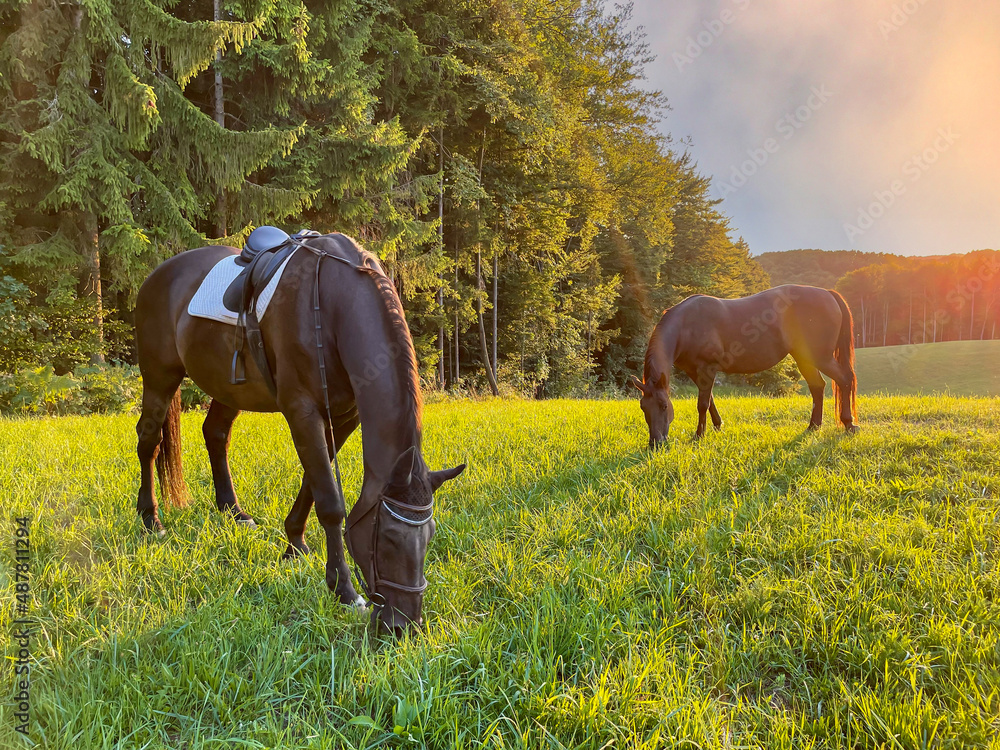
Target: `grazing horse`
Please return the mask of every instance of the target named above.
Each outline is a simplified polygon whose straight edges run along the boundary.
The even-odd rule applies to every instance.
[[[711,393],[717,373],[753,373],[769,369],[791,353],[809,387],[814,402],[809,429],[821,426],[825,385],[821,372],[832,379],[836,405],[842,422],[849,433],[856,430],[856,378],[854,367],[853,316],[840,293],[809,286],[784,285],[744,298],[725,300],[703,295],[689,297],[665,312],[652,333],[645,357],[643,382],[632,376],[632,382],[642,395],[640,403],[650,432],[649,448],[665,443],[674,414],[669,392],[670,373],[674,364],[699,386],[697,438],[704,435],[708,411],[717,430],[723,425]]]
[[[246,358],[245,383],[234,385],[230,376],[236,328],[232,325],[189,315],[187,306],[204,278],[219,261],[238,252],[232,247],[212,246],[186,251],[164,262],[151,273],[138,293],[135,315],[138,362],[143,380],[142,411],[137,427],[141,481],[136,507],[147,531],[164,534],[152,488],[155,458],[164,500],[182,502],[186,493],[181,470],[179,434],[179,385],[186,374],[212,398],[203,428],[219,510],[250,526],[254,522],[237,504],[227,457],[231,426],[241,410],[283,413],[304,471],[301,488],[284,523],[287,540],[286,559],[309,552],[302,535],[313,504],[327,540],[326,583],[344,605],[364,605],[353,586],[344,551],[343,523],[347,521],[346,543],[363,574],[358,577],[373,604],[372,621],[394,635],[421,621],[426,550],[434,532],[432,492],[466,467],[430,472],[421,455],[422,405],[413,344],[395,288],[376,259],[343,234],[307,238],[289,260],[259,327],[273,382],[273,393],[253,358]],[[331,467],[337,452],[360,422],[362,429],[364,476],[361,494],[348,517],[340,484]]]

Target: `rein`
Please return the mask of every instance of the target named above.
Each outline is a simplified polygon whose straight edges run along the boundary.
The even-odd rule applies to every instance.
[[[316,345],[323,398],[332,449],[336,488],[342,505],[346,508],[346,500],[344,496],[335,440],[323,349],[319,283],[321,265],[324,257],[331,257],[361,272],[378,273],[375,268],[355,264],[344,258],[298,242],[299,246],[315,254],[317,258],[313,289],[314,328],[316,333]],[[372,588],[368,586],[366,578],[360,570],[352,547],[350,534],[345,520],[344,536],[358,581],[365,594],[369,604],[378,609],[385,607],[385,598],[377,589],[384,587],[408,593],[422,593],[428,586],[426,578],[418,586],[410,586],[382,578],[378,571],[378,558],[379,520],[380,514],[376,513],[372,531],[371,554]],[[412,527],[422,527],[433,519],[433,502],[424,506],[414,506],[399,502],[382,493],[376,502],[359,517],[355,523],[360,521],[381,505],[396,519]],[[395,511],[393,506],[404,513],[418,514],[427,513],[427,517],[421,520],[410,519]]]
[[[317,256],[312,297],[313,302],[315,341],[324,407],[335,476],[335,486],[341,506],[347,509],[337,453],[325,361],[320,296],[320,275],[322,262],[327,256],[360,272],[385,278],[385,273],[376,265],[369,265],[369,259],[362,254],[362,263],[358,264],[325,249],[311,246],[305,240],[335,235],[322,235],[311,230],[304,230],[296,235],[288,237],[288,242]],[[409,593],[422,593],[428,586],[426,579],[418,586],[409,586],[379,576],[377,561],[379,521],[380,514],[376,514],[372,534],[370,567],[373,583],[370,589],[366,578],[360,571],[352,547],[349,527],[345,520],[344,534],[347,548],[351,555],[356,577],[370,604],[377,608],[385,607],[385,599],[378,589],[382,587]],[[392,517],[412,527],[424,526],[433,519],[433,502],[424,506],[412,506],[395,500],[381,493],[376,502],[358,517],[354,524],[366,517],[377,507],[383,506]],[[267,361],[259,328],[255,327],[251,350],[271,394],[277,397],[277,389]],[[234,374],[242,343],[243,329],[238,325],[237,349],[234,353]],[[426,518],[418,520],[405,517],[407,513],[412,514],[428,513]],[[240,307],[246,307],[246,287],[244,287],[244,304]]]

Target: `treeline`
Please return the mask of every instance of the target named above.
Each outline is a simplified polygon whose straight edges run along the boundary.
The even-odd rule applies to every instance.
[[[852,251],[826,252],[815,250],[798,250],[785,253],[766,253],[758,259],[771,276],[772,284],[801,283],[838,289],[852,308],[855,321],[856,345],[862,347],[927,343],[961,340],[992,340],[1000,336],[1000,251],[984,250],[963,254],[928,257],[909,257]]]
[[[664,308],[693,292],[738,296],[767,287],[766,275],[731,232],[695,165],[656,130],[666,100],[643,84],[643,66],[651,60],[641,37],[630,30],[630,8],[594,0],[239,0],[126,0],[110,3],[0,1],[0,372],[52,363],[58,373],[101,359],[133,361],[131,309],[138,286],[155,263],[186,249],[216,242],[239,245],[253,227],[264,224],[350,233],[382,258],[402,297],[427,385],[512,388],[545,396],[577,391],[639,371],[648,333]]]
[[[786,251],[761,253],[756,259],[768,274],[772,286],[787,284],[802,284],[826,288],[835,288],[838,281],[847,273],[870,265],[882,265],[898,261],[905,262],[904,257],[890,254],[866,252],[853,250],[829,251],[817,249],[798,249]]]
[[[857,345],[862,347],[964,340],[991,340],[997,338],[1000,313],[1000,251],[982,250],[962,255],[947,256],[929,260],[918,258],[900,259],[890,264],[868,266],[848,273],[838,281],[837,288],[852,307],[855,319]]]

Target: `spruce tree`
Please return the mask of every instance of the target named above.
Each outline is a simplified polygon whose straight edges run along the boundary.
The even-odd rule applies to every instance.
[[[273,128],[240,132],[223,129],[184,95],[184,87],[210,64],[219,50],[238,51],[259,33],[264,17],[243,22],[179,19],[151,0],[57,4],[35,1],[0,4],[0,70],[3,82],[0,111],[0,233],[8,265],[37,280],[38,293],[85,299],[93,313],[94,356],[99,357],[104,349],[102,297],[109,277],[118,289],[131,294],[157,259],[206,242],[206,217],[220,189],[240,194],[248,175],[292,148],[302,128]],[[268,196],[268,218],[285,216],[303,205],[302,195],[291,191]]]

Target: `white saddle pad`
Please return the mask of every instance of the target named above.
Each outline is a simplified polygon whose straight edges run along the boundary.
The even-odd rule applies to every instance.
[[[188,308],[189,315],[214,320],[236,326],[238,314],[227,309],[223,304],[223,294],[230,284],[244,268],[236,264],[237,255],[233,255],[218,262],[207,275],[190,301]],[[262,320],[285,268],[297,249],[284,261],[257,299],[256,312],[258,320]]]

